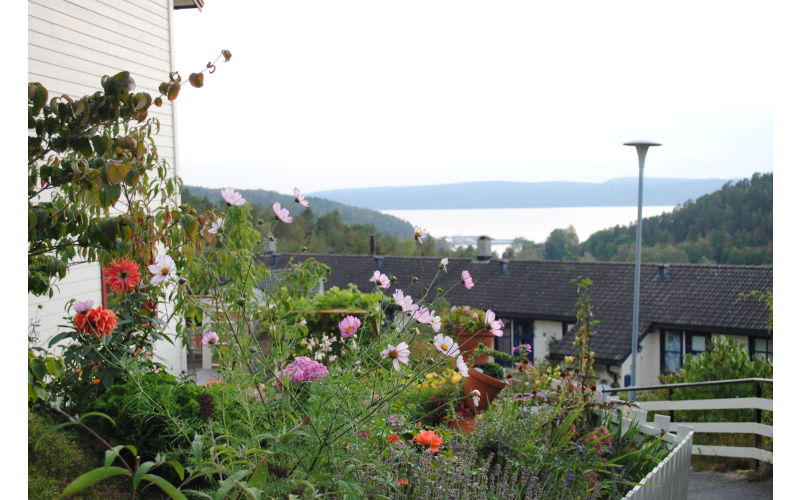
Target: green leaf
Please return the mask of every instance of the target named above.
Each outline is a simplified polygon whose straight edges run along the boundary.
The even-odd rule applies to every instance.
[[[80,491],[108,478],[121,475],[130,476],[130,472],[123,468],[119,467],[104,467],[94,469],[80,476],[70,483],[61,494],[62,498],[66,496]]]
[[[113,427],[117,425],[114,419],[108,415],[102,412],[92,411],[93,412],[88,412],[80,416],[80,420],[84,420],[88,417],[100,417],[105,419],[109,421]],[[134,453],[135,455],[135,450]]]
[[[93,156],[93,151],[89,137],[83,136],[73,136],[68,139],[68,146],[85,156]]]
[[[115,204],[118,200],[121,194],[121,188],[119,184],[115,184],[113,185],[106,185],[102,187],[98,193],[100,205],[103,209],[111,206]]]
[[[157,97],[154,101],[154,103],[157,107],[161,107],[163,105],[163,101],[161,97]]]
[[[227,494],[233,487],[237,482],[244,478],[248,471],[244,470],[239,470],[230,476],[225,480],[217,491],[214,497],[214,500],[224,500]]]
[[[185,474],[185,470],[184,468],[179,462],[175,460],[172,460],[167,463],[171,465],[176,472],[182,482],[184,479]]]
[[[147,93],[137,93],[133,99],[133,107],[135,111],[140,111],[148,109],[152,103],[152,97]]]
[[[190,490],[182,490],[186,493],[191,493],[192,495],[202,499],[213,500],[212,496],[204,492],[188,489]]]
[[[134,489],[138,488],[139,483],[145,474],[146,475],[149,470],[155,466],[155,463],[151,461],[147,461],[140,464],[135,473],[133,477],[133,483]]]
[[[129,71],[124,71],[117,74],[113,77],[120,85],[123,88],[128,92],[134,91],[136,86],[134,79],[130,75]]]
[[[121,162],[112,160],[107,163],[105,167],[105,174],[109,183],[114,185],[119,184],[125,179],[132,166],[129,162]]]
[[[44,378],[46,371],[46,367],[44,361],[39,358],[33,358],[29,360],[29,369],[38,380]]]
[[[203,85],[204,81],[204,77],[203,73],[191,73],[189,77],[189,81],[192,86],[197,88],[201,88]]]
[[[48,93],[47,89],[44,86],[37,82],[29,84],[28,93],[28,97],[37,112],[44,106],[47,101]]]
[[[95,151],[98,155],[102,155],[106,153],[110,149],[112,140],[111,137],[103,135],[94,135],[91,140],[92,145]]]
[[[179,84],[174,83],[170,83],[168,88],[167,95],[169,101],[173,101],[177,98],[181,88]]]
[[[187,497],[182,493],[173,485],[166,480],[158,476],[150,474],[143,474],[142,479],[149,481],[157,486],[174,500],[187,500]]]

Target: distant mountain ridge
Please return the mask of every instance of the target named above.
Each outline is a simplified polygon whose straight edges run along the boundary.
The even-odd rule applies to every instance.
[[[583,207],[598,206],[637,206],[638,177],[615,178],[601,183],[551,181],[547,182],[533,182],[487,181],[423,186],[379,187],[329,190],[314,192],[314,196],[374,210],[515,208]],[[645,178],[643,199],[645,205],[676,205],[719,189],[731,179],[701,179]]]
[[[337,210],[342,221],[349,225],[358,224],[372,224],[382,235],[406,238],[413,234],[413,227],[407,222],[396,217],[375,211],[321,198],[317,196],[306,196],[315,219]],[[296,215],[303,208],[294,203],[294,196],[271,191],[256,189],[237,189],[244,197],[253,204],[263,208],[269,208],[276,201]],[[219,188],[212,188],[184,185],[184,189],[194,195],[206,198],[214,204],[222,200]]]

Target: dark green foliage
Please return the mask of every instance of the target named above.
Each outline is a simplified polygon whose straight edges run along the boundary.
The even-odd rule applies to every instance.
[[[544,258],[548,260],[561,260],[567,258],[579,250],[579,239],[573,225],[565,229],[556,229],[551,232],[544,244]]]
[[[111,386],[96,400],[93,409],[111,416],[116,422],[116,427],[104,422],[99,422],[96,429],[98,433],[109,438],[111,444],[132,444],[144,454],[152,454],[178,447],[185,447],[189,445],[195,432],[199,432],[205,422],[201,416],[199,396],[208,390],[191,382],[183,382],[170,374],[164,372],[156,374],[145,374],[125,384]]]
[[[489,362],[480,366],[486,375],[499,380],[503,380],[504,376],[504,372],[503,368],[498,364],[493,362]]]
[[[735,183],[729,181],[720,190],[700,197],[695,201],[690,200],[668,213],[644,219],[642,227],[642,261],[765,265],[772,263],[772,189],[773,173],[756,173],[752,177]],[[619,226],[594,233],[583,243],[583,250],[599,260],[634,261],[635,225],[626,226]]]

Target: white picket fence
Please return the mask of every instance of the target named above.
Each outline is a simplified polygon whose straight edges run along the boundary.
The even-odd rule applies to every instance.
[[[646,411],[701,410],[728,409],[755,409],[773,411],[773,400],[755,397],[743,398],[663,401],[648,401],[638,402],[638,405],[646,416]],[[674,422],[669,425],[669,430],[674,432],[681,426],[689,426],[697,433],[748,433],[773,438],[773,426],[755,422]],[[699,455],[755,459],[772,464],[773,458],[772,452],[755,447],[713,446],[706,445],[692,445],[692,454]]]
[[[653,422],[647,422],[647,411],[627,406],[619,406],[612,414],[612,422],[620,426],[623,433],[627,431],[632,425],[636,426],[639,433],[650,436],[662,438],[670,448],[670,453],[628,493],[623,500],[677,500],[686,499],[688,494],[688,484],[691,461],[693,432],[691,428],[681,424],[676,426],[672,425],[668,416],[656,414]],[[609,398],[608,401],[622,401],[615,398]]]

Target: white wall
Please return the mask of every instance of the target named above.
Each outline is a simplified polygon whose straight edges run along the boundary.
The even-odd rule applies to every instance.
[[[128,70],[136,83],[136,91],[145,91],[156,97],[159,83],[168,80],[169,72],[174,69],[171,33],[172,0],[69,0],[28,0],[28,80],[42,83],[48,89],[50,97],[66,94],[72,97],[81,97],[101,89],[100,77]],[[59,283],[60,291],[52,298],[29,296],[29,320],[39,319],[40,344],[45,344],[57,331],[57,326],[65,315],[64,306],[69,299],[90,300],[101,303],[99,266],[95,264],[81,264],[70,269],[66,278]],[[160,120],[161,130],[154,140],[160,155],[175,169],[177,164],[174,126],[175,106],[167,100],[161,108],[152,107],[149,115]],[[158,353],[172,370],[182,369],[186,361],[181,349],[160,342]]]
[[[534,320],[534,343],[533,347],[534,359],[538,363],[546,360],[549,355],[549,347],[553,338],[556,342],[563,337],[562,323],[557,321]]]
[[[635,385],[639,386],[644,385],[656,385],[660,383],[658,376],[660,373],[660,330],[655,329],[640,341],[641,351],[637,355],[637,378]],[[620,386],[624,386],[624,376],[632,372],[631,356],[629,355],[622,364],[620,372],[619,381]]]

